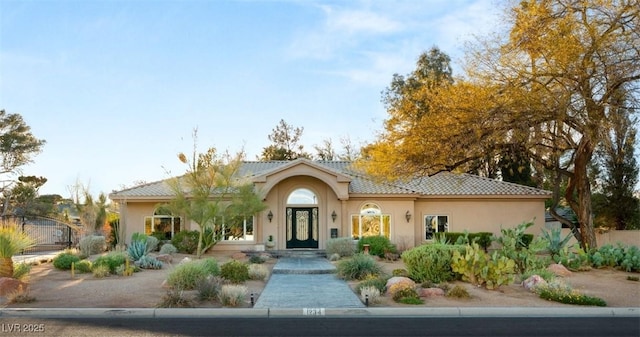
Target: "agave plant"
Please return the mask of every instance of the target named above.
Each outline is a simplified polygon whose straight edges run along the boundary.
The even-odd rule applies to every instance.
[[[12,257],[16,254],[35,245],[35,241],[25,233],[21,231],[18,224],[13,221],[11,221],[0,224],[0,277],[13,277],[13,262]]]

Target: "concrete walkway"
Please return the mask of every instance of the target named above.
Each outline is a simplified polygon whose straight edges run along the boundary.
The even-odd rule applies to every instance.
[[[253,307],[262,309],[267,308],[364,308],[363,304],[346,282],[334,276],[335,267],[325,259],[317,258],[280,258],[274,267],[270,278],[262,293]]]

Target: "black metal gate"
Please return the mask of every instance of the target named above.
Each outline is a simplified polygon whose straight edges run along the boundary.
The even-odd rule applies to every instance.
[[[63,221],[56,219],[41,217],[9,216],[1,218],[3,222],[12,220],[20,227],[23,232],[28,234],[35,242],[35,246],[23,251],[22,254],[37,252],[57,250],[74,247],[78,242],[80,238],[80,232],[81,226],[63,222]]]

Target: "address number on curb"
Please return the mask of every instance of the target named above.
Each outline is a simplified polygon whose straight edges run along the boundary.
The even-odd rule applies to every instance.
[[[325,308],[303,308],[303,315],[308,316],[325,316]]]

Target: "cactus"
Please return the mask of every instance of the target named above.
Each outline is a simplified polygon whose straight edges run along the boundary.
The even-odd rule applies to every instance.
[[[514,261],[503,256],[498,256],[497,252],[490,256],[484,252],[477,243],[467,246],[464,255],[457,251],[454,251],[452,261],[452,270],[457,273],[462,275],[462,279],[476,285],[485,285],[487,289],[494,289],[502,285],[511,283],[514,279],[515,265]]]
[[[127,250],[129,256],[133,261],[137,261],[144,256],[146,256],[147,252],[147,247],[146,240],[133,240]]]

